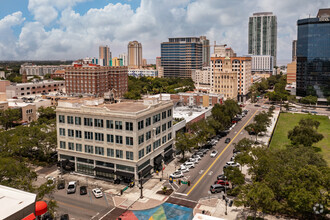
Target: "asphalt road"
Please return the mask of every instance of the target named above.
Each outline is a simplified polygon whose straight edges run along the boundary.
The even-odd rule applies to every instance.
[[[244,127],[253,121],[253,117],[257,112],[257,110],[265,110],[267,109],[257,108],[252,105],[250,105],[245,108],[250,110],[247,116],[246,116],[240,121],[237,124],[229,133],[226,137],[221,138],[217,144],[206,154],[202,158],[200,162],[192,169],[187,173],[183,174],[185,175],[184,180],[190,180],[191,186],[183,185],[178,186],[176,182],[174,185],[179,188],[173,196],[194,201],[197,201],[201,198],[206,197],[210,194],[208,192],[210,187],[214,182],[216,180],[216,176],[223,173],[223,167],[227,161],[229,161],[233,154],[234,143],[236,143],[245,137],[250,138],[250,136],[244,129]],[[213,149],[217,150],[218,154],[213,158],[210,157],[210,153]],[[226,138],[231,138],[231,142],[229,144],[225,144],[224,142]]]
[[[75,220],[79,219],[84,220],[90,219],[94,217],[96,219],[104,214],[106,210],[110,210],[114,207],[111,203],[111,197],[108,198],[106,193],[102,198],[95,198],[90,189],[88,189],[88,195],[80,195],[79,190],[79,186],[75,194],[67,194],[66,189],[59,190],[54,193],[54,198],[57,202],[58,207],[57,210],[57,215],[59,216],[63,214],[69,214],[70,219]]]

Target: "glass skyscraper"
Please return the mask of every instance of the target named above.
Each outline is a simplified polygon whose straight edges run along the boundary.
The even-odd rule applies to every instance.
[[[169,38],[169,42],[165,42],[161,43],[161,65],[164,69],[164,77],[174,77],[187,78],[191,78],[191,71],[195,69],[201,69],[203,64],[202,53],[203,44],[199,37],[190,37],[186,38]]]
[[[324,98],[324,96],[329,96],[330,90],[330,9],[326,10],[321,9],[319,12],[318,17],[314,18],[300,19],[297,23],[298,27],[297,50],[297,88],[296,92],[297,96],[316,95],[320,98]]]
[[[252,55],[270,55],[274,57],[274,66],[276,66],[277,54],[277,17],[271,12],[262,12],[260,13],[254,13],[252,17],[249,18],[249,22],[248,45],[248,53]]]

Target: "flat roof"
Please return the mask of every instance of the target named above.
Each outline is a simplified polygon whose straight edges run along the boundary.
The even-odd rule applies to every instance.
[[[5,219],[26,207],[36,202],[36,194],[34,194],[20,190],[13,188],[0,185],[0,207],[4,207],[6,208],[1,209],[0,215],[0,219]]]
[[[194,119],[207,112],[211,110],[212,108],[212,106],[208,107],[201,107],[195,108],[197,107],[191,108],[187,106],[182,106],[180,107],[175,107],[173,111],[173,118],[183,118],[187,121],[185,122],[188,123]]]

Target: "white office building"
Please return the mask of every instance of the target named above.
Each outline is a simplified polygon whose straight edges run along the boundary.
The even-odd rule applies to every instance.
[[[272,76],[273,70],[273,65],[274,67],[273,60],[274,60],[272,56],[268,55],[253,55],[252,57],[251,55],[252,61],[252,73],[260,73],[271,74]]]

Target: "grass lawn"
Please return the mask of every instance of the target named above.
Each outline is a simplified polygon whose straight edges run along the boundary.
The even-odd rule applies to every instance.
[[[322,133],[324,137],[321,141],[315,144],[315,146],[321,149],[321,153],[330,167],[330,119],[326,116],[311,115],[303,114],[281,113],[280,117],[273,136],[270,146],[270,148],[285,148],[286,145],[290,143],[289,139],[287,137],[288,131],[293,129],[299,123],[300,119],[309,118],[320,121],[320,125],[318,129],[318,132]]]

